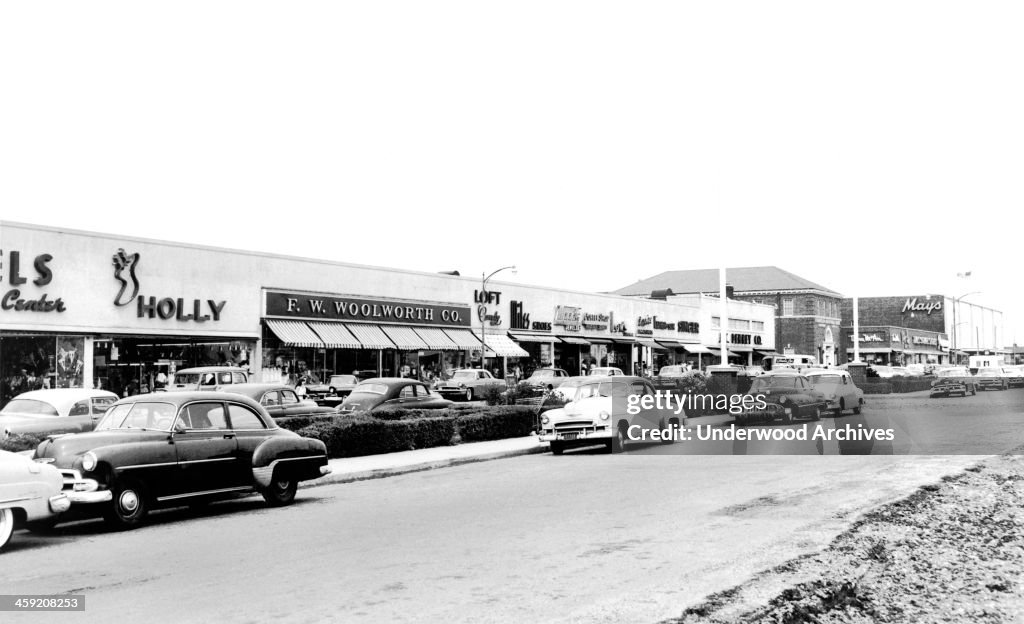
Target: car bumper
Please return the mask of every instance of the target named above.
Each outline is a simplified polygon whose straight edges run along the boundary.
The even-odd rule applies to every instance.
[[[1008,383],[1004,380],[985,380],[976,382],[976,386],[981,389],[994,388],[1000,388],[1004,387]]]
[[[933,394],[946,394],[967,393],[967,386],[964,384],[949,384],[945,385],[932,387],[931,392]]]
[[[541,442],[584,442],[589,441],[600,442],[610,440],[612,436],[611,428],[602,428],[604,429],[588,430],[556,431],[550,430],[543,430],[538,437]]]

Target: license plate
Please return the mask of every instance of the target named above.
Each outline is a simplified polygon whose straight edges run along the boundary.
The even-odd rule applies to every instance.
[[[579,436],[579,432],[571,432],[569,433],[562,433],[560,437],[564,440],[576,440]]]

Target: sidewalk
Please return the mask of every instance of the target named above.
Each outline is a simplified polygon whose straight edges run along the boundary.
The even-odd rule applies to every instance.
[[[455,445],[367,456],[330,459],[331,473],[319,479],[300,483],[300,487],[307,487],[387,477],[469,463],[544,452],[548,451],[548,444],[540,442],[536,436],[525,437]]]

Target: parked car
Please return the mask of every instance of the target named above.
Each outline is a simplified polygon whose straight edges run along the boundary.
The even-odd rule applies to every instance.
[[[28,457],[15,453],[0,450],[0,550],[4,547],[11,538],[16,523],[24,523],[29,528],[46,526],[50,521],[69,508],[70,502],[67,495],[63,493],[63,477],[57,469],[51,466],[34,462]]]
[[[860,413],[864,402],[863,391],[856,386],[851,375],[846,370],[828,369],[808,369],[803,372],[813,389],[819,391],[825,396],[827,403],[826,409],[831,410],[839,417],[845,410],[851,409],[855,415]]]
[[[1007,377],[1008,383],[1010,387],[1024,387],[1024,367],[1018,366],[1007,366],[1002,368]]]
[[[1006,372],[1000,367],[984,367],[979,369],[975,375],[975,381],[977,388],[985,390],[991,389],[1006,390],[1009,388],[1010,374]]]
[[[566,379],[570,378],[569,373],[563,369],[555,368],[541,368],[536,370],[520,384],[525,389],[538,392],[550,391],[562,384]]]
[[[821,411],[827,408],[828,403],[825,395],[812,387],[807,377],[792,369],[776,368],[755,378],[746,394],[755,400],[744,402],[748,405],[754,404],[735,417],[738,423],[746,423],[758,421],[770,421],[780,418],[788,424],[797,418],[807,418],[813,421],[819,420]],[[763,408],[758,401],[759,397],[763,402]]]
[[[460,369],[454,371],[450,379],[442,382],[437,386],[437,391],[445,398],[461,397],[468,401],[481,398],[489,388],[497,388],[503,392],[506,388],[506,382],[493,377],[489,371],[478,369]]]
[[[588,375],[597,376],[620,376],[624,375],[623,371],[619,368],[615,367],[595,367],[590,369]]]
[[[589,381],[593,381],[595,377],[587,376],[574,376],[567,378],[555,388],[551,391],[551,396],[560,398],[564,401],[573,401],[579,386]]]
[[[936,379],[931,382],[931,396],[950,396],[957,393],[963,396],[978,394],[975,378],[966,367],[952,367],[939,370],[936,375]]]
[[[335,414],[337,409],[330,407],[321,407],[314,401],[310,399],[301,399],[292,387],[285,384],[264,384],[251,383],[247,384],[233,384],[227,387],[226,391],[249,397],[264,407],[268,413],[273,418]]]
[[[360,382],[336,410],[345,413],[386,408],[432,409],[444,409],[450,407],[453,403],[432,390],[427,384],[411,378],[375,378]]]
[[[876,364],[869,365],[866,371],[866,376],[884,379],[891,379],[897,375],[892,366]]]
[[[46,389],[26,392],[18,395],[0,410],[0,439],[5,439],[11,435],[32,435],[41,438],[50,435],[91,431],[110,405],[118,401],[118,395],[104,390],[70,389]]]
[[[677,414],[671,409],[645,409],[631,415],[624,407],[630,396],[654,396],[655,390],[650,380],[638,377],[617,375],[608,377],[588,376],[586,380],[574,385],[573,399],[563,407],[550,410],[544,413],[541,418],[540,441],[547,441],[553,454],[560,455],[568,448],[605,444],[612,452],[623,450],[626,444],[632,442],[629,436],[629,429],[636,425],[642,430],[677,428],[686,425],[685,411]],[[664,443],[672,443],[672,438],[660,441]]]
[[[318,405],[335,407],[343,401],[359,383],[359,378],[352,374],[330,375],[326,383],[307,385],[307,397],[315,401]]]
[[[258,491],[272,507],[292,504],[298,483],[329,473],[325,443],[279,428],[263,407],[248,397],[233,393],[196,391],[135,395],[115,403],[92,432],[54,437],[43,441],[34,452],[36,461],[54,465],[64,477],[64,491],[71,503],[72,511],[86,514],[101,513],[115,528],[132,528],[143,522],[150,508],[201,504],[214,499]]]
[[[927,364],[908,364],[905,368],[909,375],[915,377],[921,377],[930,374],[932,368]]]
[[[675,392],[681,391],[682,387],[682,381],[690,371],[685,365],[667,365],[660,368],[657,374],[651,380],[656,390]]]
[[[248,372],[241,368],[230,366],[209,366],[183,369],[176,371],[173,378],[166,388],[167,391],[187,391],[202,390],[219,391],[232,384],[248,383]]]

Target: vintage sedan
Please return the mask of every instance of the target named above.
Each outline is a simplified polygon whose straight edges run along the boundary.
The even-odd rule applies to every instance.
[[[35,461],[55,466],[63,474],[64,492],[71,501],[72,512],[99,513],[116,528],[132,528],[142,523],[151,508],[201,504],[220,498],[257,492],[273,507],[293,503],[298,482],[313,479],[329,473],[325,443],[279,428],[264,408],[250,398],[231,393],[196,391],[145,394],[122,399],[111,407],[93,432],[53,437],[42,442],[35,451]]]
[[[0,450],[0,550],[10,539],[16,524],[24,524],[31,529],[37,526],[43,527],[59,514],[67,510],[71,504],[68,498],[63,492],[63,477],[54,467],[40,464],[20,454]]]
[[[845,410],[850,409],[855,414],[860,414],[864,402],[863,391],[856,386],[851,375],[846,370],[832,369],[808,369],[803,372],[810,383],[812,388],[824,394],[827,401],[826,409],[833,411],[836,416],[840,416]]]
[[[757,377],[753,381],[746,395],[754,401],[745,400],[744,410],[735,416],[736,423],[746,423],[760,421],[770,421],[780,418],[786,423],[790,423],[797,418],[805,418],[815,421],[820,420],[821,411],[827,408],[828,403],[825,394],[813,388],[807,377],[793,369],[775,369]]]
[[[622,370],[617,367],[595,367],[590,369],[588,375],[593,376],[623,376],[624,374]]]
[[[432,390],[427,384],[411,378],[375,378],[366,380],[357,385],[337,409],[337,412],[346,413],[396,408],[413,409],[444,409],[450,407],[453,403]]]
[[[1008,366],[1001,368],[1007,376],[1008,384],[1011,387],[1024,387],[1024,367],[1018,366]]]
[[[191,391],[195,390],[214,391],[224,390],[227,385],[247,383],[250,379],[247,371],[241,368],[230,366],[207,366],[181,369],[174,373],[173,378],[166,388],[167,391]]]
[[[440,383],[437,387],[437,391],[445,398],[461,397],[468,401],[482,398],[489,388],[496,388],[502,391],[506,390],[506,382],[493,377],[489,371],[478,369],[460,369],[453,372],[451,378]]]
[[[930,393],[932,397],[939,396],[948,397],[956,393],[964,396],[977,394],[977,388],[975,378],[966,367],[949,367],[937,371],[936,379],[932,381]]]
[[[637,437],[668,444],[674,441],[672,436],[664,437],[660,432],[673,432],[686,425],[685,411],[677,413],[666,406],[639,409],[633,414],[628,407],[631,399],[637,403],[647,396],[652,402],[656,393],[650,380],[631,376],[589,376],[584,380],[565,389],[567,395],[572,389],[572,400],[563,407],[547,411],[541,417],[540,441],[547,441],[553,454],[560,455],[568,448],[603,445],[613,452],[623,451],[627,443],[635,442]],[[647,435],[656,430],[660,433],[655,436]]]
[[[980,389],[987,390],[992,389],[1003,390],[1007,390],[1010,385],[1011,374],[1006,372],[1000,367],[984,367],[979,369],[975,375],[975,384]]]
[[[299,416],[310,416],[336,414],[336,409],[331,407],[320,407],[315,401],[308,399],[300,399],[292,387],[284,384],[263,384],[251,383],[249,384],[237,384],[229,386],[226,391],[249,397],[264,407],[271,417],[275,418]]]
[[[318,405],[335,407],[343,401],[359,383],[359,378],[353,374],[342,374],[338,375],[331,375],[327,381],[322,383],[307,384],[306,387],[309,398],[315,401]]]
[[[103,390],[69,389],[47,389],[26,392],[14,397],[0,412],[0,439],[5,439],[12,435],[30,435],[40,438],[55,434],[91,431],[108,407],[118,400],[118,396],[111,392]]]
[[[537,392],[541,392],[550,391],[557,387],[570,377],[569,373],[563,369],[555,368],[541,368],[535,370],[528,378],[521,382],[521,387],[526,390]]]

